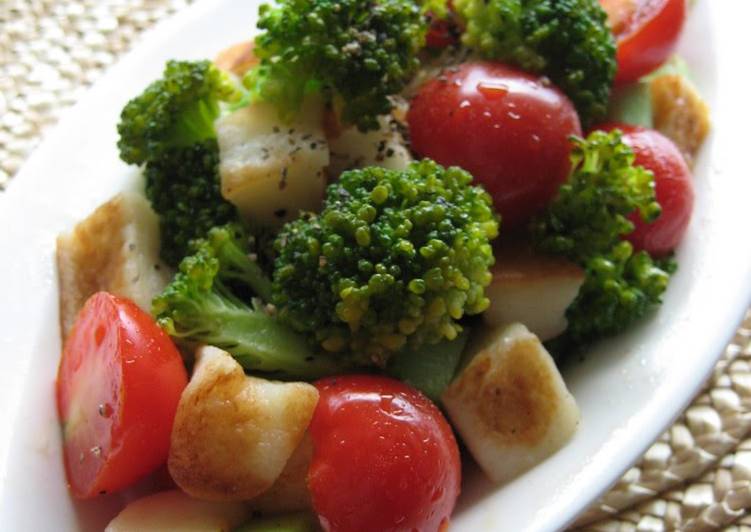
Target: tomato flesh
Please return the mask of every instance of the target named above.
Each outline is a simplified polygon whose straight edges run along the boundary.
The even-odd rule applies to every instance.
[[[163,464],[166,460],[173,420],[181,393],[187,383],[187,374],[178,351],[168,337],[154,322],[151,317],[130,301],[101,292],[92,296],[81,311],[65,345],[59,367],[56,392],[59,415],[62,425],[66,474],[73,496],[80,498],[89,498],[126,487]]]
[[[569,169],[570,135],[582,135],[579,119],[571,102],[556,88],[537,77],[498,63],[474,62],[447,69],[439,76],[423,85],[411,103],[407,117],[412,145],[415,151],[422,156],[429,157],[444,165],[457,165],[468,171],[490,194],[506,228],[521,225],[546,206],[567,176]]]
[[[450,427],[437,407],[419,392],[401,382],[382,377],[360,375],[329,378],[315,383],[321,395],[310,426],[315,451],[307,478],[314,507],[325,530],[342,532],[435,531],[447,524],[460,490],[460,465],[458,448]]]
[[[609,21],[617,42],[617,57],[618,67],[615,81],[620,84],[634,81],[652,71],[665,62],[675,48],[684,25],[686,14],[686,0],[601,0],[601,4],[607,13]]]
[[[676,248],[682,240],[690,221],[694,202],[694,191],[691,173],[682,155],[673,142],[659,132],[651,129],[623,124],[606,124],[598,128],[607,131],[618,128],[623,132],[622,140],[633,149],[635,157],[635,164],[652,171],[654,175],[656,198],[662,209],[660,217],[652,223],[644,222],[637,213],[631,214],[630,219],[635,225],[634,231],[626,236],[636,250],[645,250],[655,257],[664,257]]]

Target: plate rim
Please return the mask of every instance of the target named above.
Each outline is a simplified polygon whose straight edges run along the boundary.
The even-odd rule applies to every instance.
[[[210,0],[200,0],[182,12],[162,22],[146,32],[137,45],[104,74],[91,88],[86,91],[77,104],[64,112],[59,122],[30,157],[0,197],[0,221],[11,220],[4,209],[9,206],[9,213],[15,208],[11,203],[30,193],[31,175],[46,157],[54,151],[51,147],[77,119],[77,114],[93,93],[113,80],[147,50],[193,19],[200,17],[214,6]],[[712,356],[704,356],[701,375],[697,375],[691,385],[692,394],[683,394],[679,409],[669,415],[664,416],[639,439],[639,444],[620,460],[609,484],[589,485],[589,493],[583,495],[577,511],[571,506],[567,516],[560,516],[559,525],[574,520],[581,510],[620,478],[620,476],[684,410],[709,375],[751,302],[751,277],[742,284],[741,290],[746,296],[738,296],[732,306],[737,319],[732,324],[728,323],[720,330],[715,330],[712,336],[716,351]],[[731,31],[716,31],[714,37],[718,62],[717,71],[717,92],[714,99],[713,116],[715,129],[719,123],[731,125],[730,115],[725,108],[727,101],[733,101],[733,86],[740,95],[743,78],[731,70],[730,54],[725,57],[724,52],[732,49]],[[721,27],[737,27],[732,21],[747,19],[737,12],[744,9],[749,13],[751,4],[747,2],[745,7],[732,6],[733,11],[727,6],[711,8],[710,14],[714,21],[710,23],[714,29]],[[0,444],[0,477],[5,480],[10,460],[8,438],[2,438]],[[17,417],[21,415],[20,394],[16,399],[3,392],[0,396],[0,404],[6,405],[6,400]],[[31,377],[19,366],[0,379],[0,384],[4,384],[12,378],[18,378],[25,382]],[[0,515],[5,511],[4,507],[6,482],[0,488]],[[713,143],[725,142],[725,132],[713,133]],[[0,325],[0,348],[9,346],[2,341],[6,332]],[[2,263],[0,272],[7,273],[7,267]],[[714,151],[706,157],[715,158],[718,153]],[[0,286],[7,286],[8,281],[4,279]],[[751,261],[749,259],[747,271],[751,271]],[[735,163],[730,162],[727,166],[732,168]],[[0,240],[0,249],[6,248]],[[6,428],[13,426],[9,423]]]

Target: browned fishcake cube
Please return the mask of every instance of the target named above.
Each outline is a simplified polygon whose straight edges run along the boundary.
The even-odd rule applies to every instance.
[[[145,198],[135,193],[121,193],[99,207],[69,233],[61,234],[57,240],[57,262],[59,286],[60,322],[62,337],[66,338],[76,318],[78,312],[89,297],[99,291],[105,291],[131,299],[143,309],[149,313],[152,299],[166,286],[172,272],[159,260],[159,240],[158,219]]]

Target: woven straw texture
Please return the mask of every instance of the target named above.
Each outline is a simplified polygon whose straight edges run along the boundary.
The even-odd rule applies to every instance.
[[[679,419],[618,482],[611,490],[578,519],[576,524],[581,530],[600,531],[726,530],[751,531],[751,516],[746,514],[751,505],[751,315],[750,311],[702,391]],[[97,79],[107,67],[134,44],[143,30],[189,4],[191,0],[82,0],[66,2],[51,0],[0,0],[0,190],[6,185],[62,109],[76,101],[83,89]]]

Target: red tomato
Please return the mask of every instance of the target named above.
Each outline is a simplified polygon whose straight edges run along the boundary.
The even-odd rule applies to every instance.
[[[635,163],[654,172],[656,198],[662,209],[660,217],[653,223],[644,222],[635,212],[629,219],[635,224],[635,230],[626,237],[637,250],[645,250],[655,257],[665,256],[677,247],[684,235],[692,214],[694,199],[694,192],[691,173],[682,155],[673,142],[655,130],[623,124],[607,124],[598,128],[607,131],[617,128],[623,131],[623,141],[633,149],[635,156]]]
[[[64,456],[67,476],[73,495],[79,498],[89,498],[126,487],[166,462],[172,425],[180,395],[187,383],[187,374],[179,354],[173,343],[151,318],[131,301],[101,291],[91,297],[80,312],[64,347],[57,380],[57,404],[63,430]]]
[[[457,165],[470,172],[490,193],[506,227],[521,225],[546,206],[556,193],[559,186],[567,177],[569,169],[570,135],[581,135],[580,122],[572,103],[556,88],[534,76],[498,63],[479,62],[463,64],[424,84],[411,103],[407,117],[413,149],[422,156],[429,157],[444,165]]]
[[[682,30],[686,14],[686,0],[600,0],[603,7],[608,14],[608,18],[617,42],[617,57],[618,67],[616,77],[616,84],[634,81],[655,69],[668,58],[674,49]]]
[[[388,378],[362,375],[327,378],[315,383],[321,395],[310,426],[314,447],[314,453],[308,476],[308,483],[316,511],[325,530],[344,532],[435,531],[447,524],[460,490],[460,465],[459,452],[451,428],[437,407],[418,391],[401,382]]]

